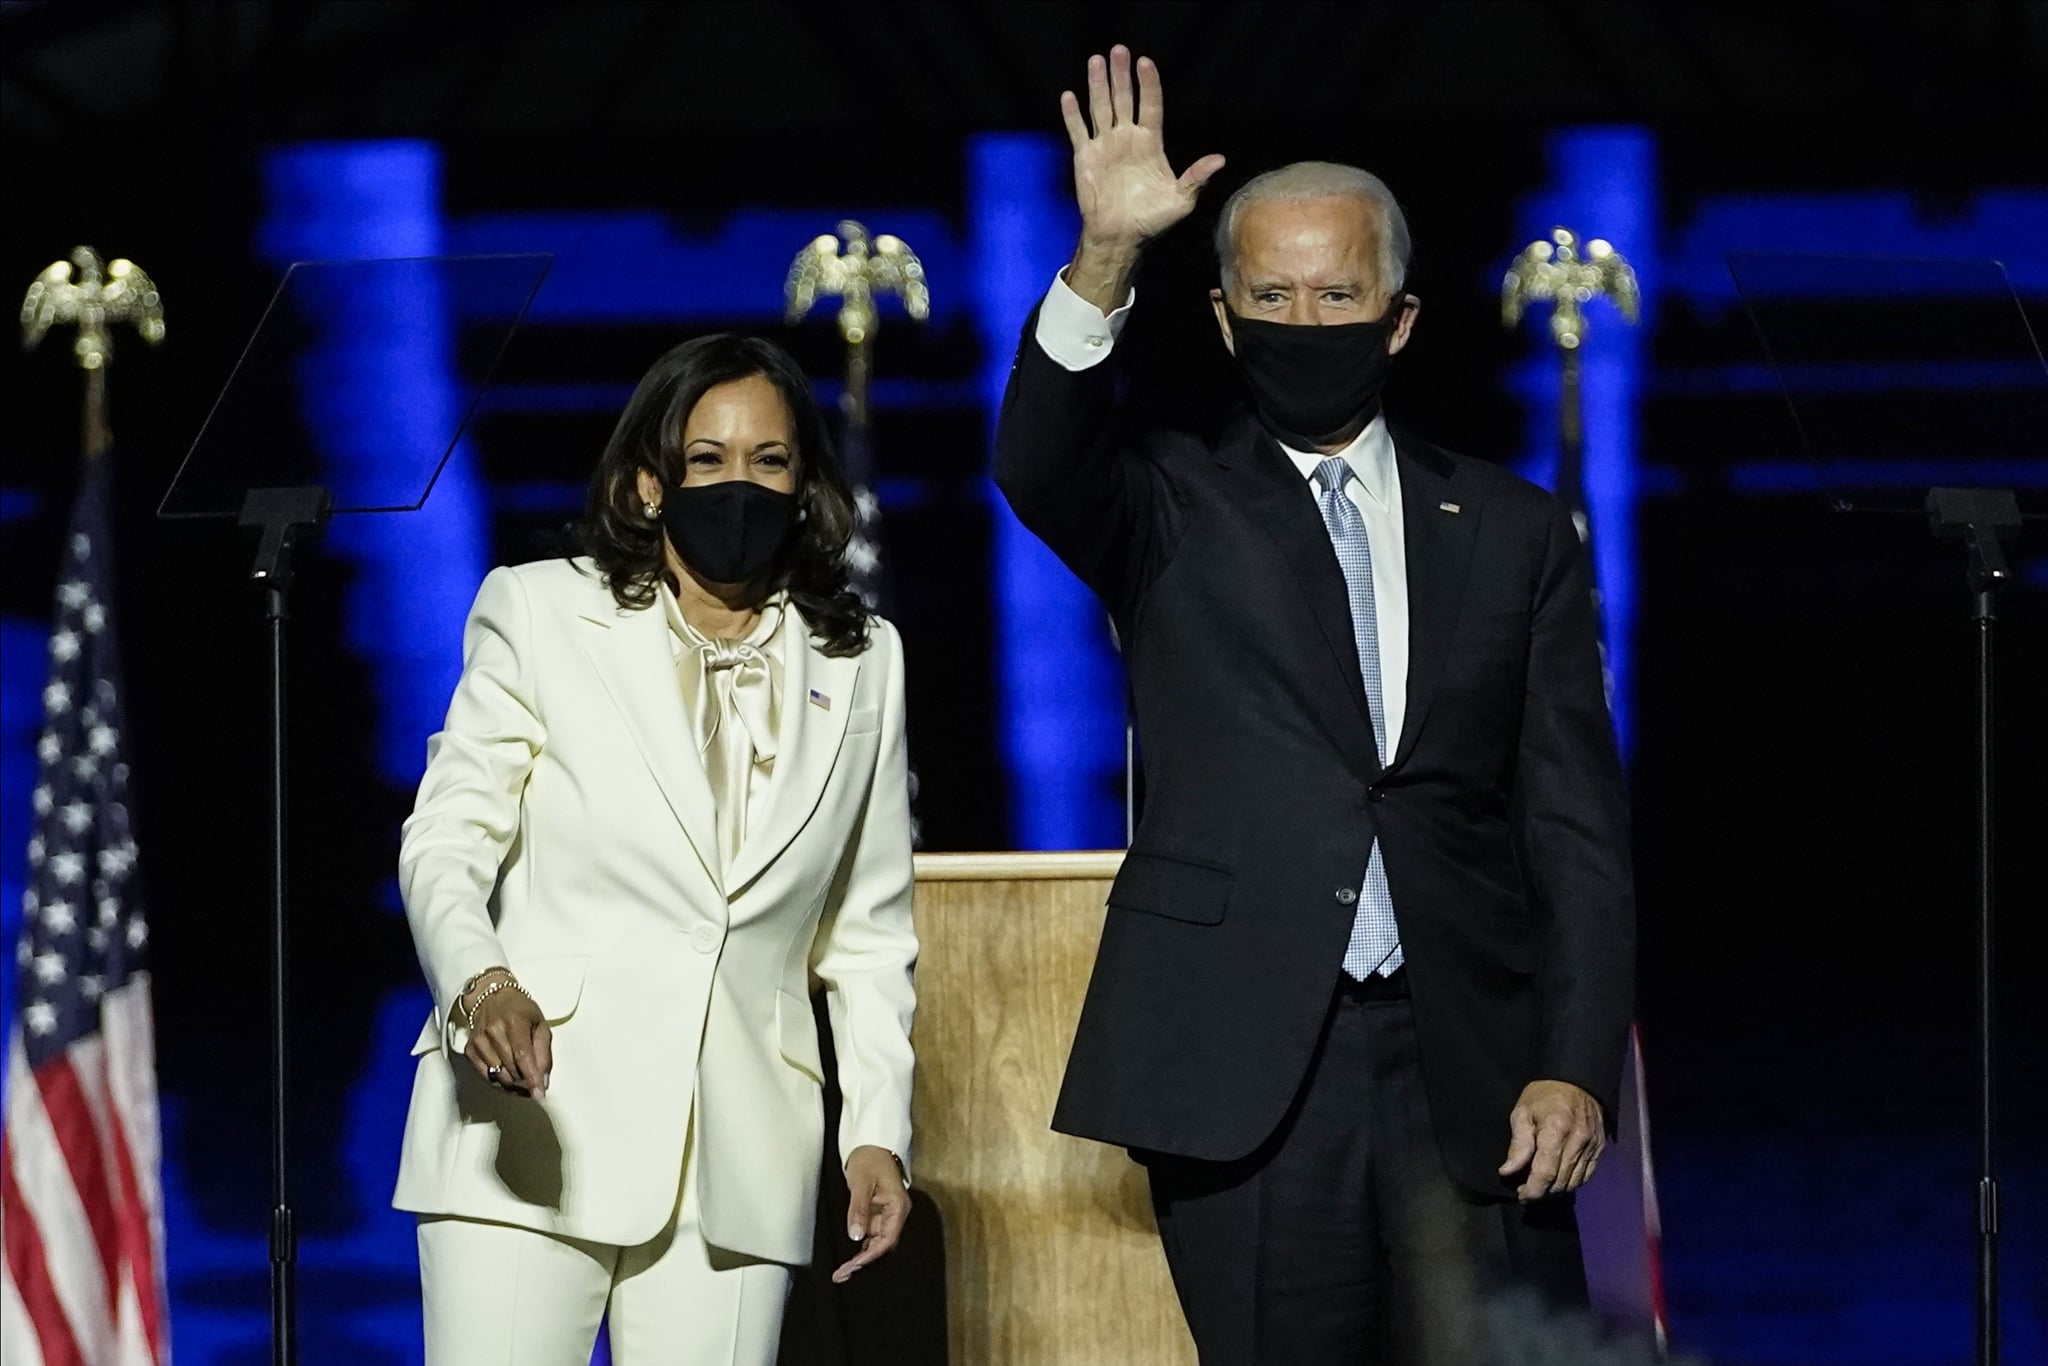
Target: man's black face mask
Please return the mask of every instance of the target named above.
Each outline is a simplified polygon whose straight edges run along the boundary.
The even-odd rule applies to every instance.
[[[1392,362],[1388,347],[1402,314],[1405,295],[1396,290],[1393,303],[1378,321],[1331,325],[1298,325],[1243,318],[1227,307],[1236,359],[1263,420],[1289,445],[1309,449],[1350,428],[1368,423],[1381,411],[1381,391]]]

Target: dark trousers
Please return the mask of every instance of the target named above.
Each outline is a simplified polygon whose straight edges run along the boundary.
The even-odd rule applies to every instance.
[[[1167,1260],[1203,1366],[1477,1366],[1485,1361],[1483,1306],[1489,1293],[1512,1286],[1532,1286],[1556,1306],[1585,1306],[1588,1295],[1570,1196],[1533,1203],[1481,1199],[1454,1186],[1443,1168],[1423,1091],[1412,1011],[1400,973],[1394,983],[1341,981],[1301,1091],[1275,1134],[1253,1155],[1225,1164],[1143,1154]],[[1502,1114],[1502,1152],[1508,1141],[1507,1115]]]

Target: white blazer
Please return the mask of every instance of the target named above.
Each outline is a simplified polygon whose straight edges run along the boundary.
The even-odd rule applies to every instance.
[[[811,970],[825,982],[844,1102],[839,1151],[872,1144],[909,1159],[914,940],[902,653],[896,630],[877,618],[864,654],[824,656],[797,619],[786,636],[777,755],[770,792],[730,871],[721,878],[712,793],[691,735],[662,610],[621,610],[587,559],[495,569],[481,585],[464,634],[464,669],[404,830],[400,858],[402,896],[435,1006],[412,1051],[419,1057],[394,1200],[398,1209],[495,1221],[608,1244],[635,1245],[660,1232],[676,1205],[694,1107],[693,1173],[708,1243],[757,1258],[802,1265],[810,1255],[822,1127],[820,1054],[807,992]],[[488,1086],[460,1052],[466,1037],[447,1021],[462,983],[495,964],[506,964],[536,999],[552,1030],[554,1066],[546,1099],[536,1102]]]

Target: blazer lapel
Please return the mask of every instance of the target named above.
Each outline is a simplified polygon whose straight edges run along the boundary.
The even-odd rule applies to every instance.
[[[713,796],[686,717],[665,617],[659,608],[620,609],[606,592],[602,604],[595,603],[581,614],[586,625],[579,641],[670,808],[714,885],[723,885]]]
[[[852,708],[860,664],[859,657],[830,657],[816,649],[807,624],[792,606],[783,648],[783,688],[777,734],[777,756],[769,793],[759,821],[750,825],[724,884],[728,897],[736,896],[754,881],[794,839],[815,812],[837,759]]]
[[[1331,726],[1348,757],[1359,770],[1375,778],[1380,771],[1351,618],[1348,589],[1310,485],[1302,480],[1274,441],[1253,421],[1225,442],[1226,462],[1246,485],[1246,508],[1253,522],[1279,546],[1355,709],[1357,725],[1335,724]]]
[[[1396,456],[1401,482],[1409,600],[1410,659],[1404,725],[1390,768],[1399,768],[1413,751],[1427,714],[1458,623],[1481,513],[1475,492],[1461,488],[1453,465],[1436,451],[1396,435]]]

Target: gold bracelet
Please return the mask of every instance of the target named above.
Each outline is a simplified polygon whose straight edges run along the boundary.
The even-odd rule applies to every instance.
[[[532,1000],[531,994],[507,971],[505,976],[485,987],[478,995],[474,1003],[462,1006],[465,1016],[465,1027],[473,1031],[475,1027],[474,1023],[477,1013],[489,998],[498,992],[508,988]]]
[[[482,979],[493,973],[504,973],[510,977],[511,971],[506,965],[494,965],[479,971],[466,980],[458,990],[456,1001],[458,1007]]]

